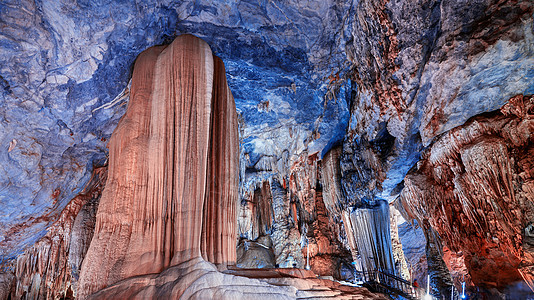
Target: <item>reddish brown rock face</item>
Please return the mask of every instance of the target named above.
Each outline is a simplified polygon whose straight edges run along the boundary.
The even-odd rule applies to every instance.
[[[464,125],[454,129],[442,136],[423,154],[422,159],[406,177],[405,184],[401,197],[409,211],[418,219],[425,220],[438,232],[445,245],[454,252],[462,251],[466,266],[474,283],[481,287],[502,289],[515,282],[524,280],[532,286],[534,258],[531,246],[532,242],[530,228],[534,221],[534,123],[534,98],[520,95],[513,98],[498,112],[482,115],[471,119]]]
[[[216,264],[235,263],[235,225],[238,155],[237,118],[232,96],[226,84],[224,66],[220,60],[214,58],[208,45],[200,39],[187,35],[178,37],[170,46],[151,48],[141,54],[136,62],[132,79],[131,99],[128,110],[115,131],[109,143],[110,152],[109,177],[98,211],[95,233],[83,265],[80,283],[80,298],[85,297],[120,280],[133,276],[160,272],[166,268],[191,260],[200,259],[202,255]],[[207,181],[209,175],[214,180]]]

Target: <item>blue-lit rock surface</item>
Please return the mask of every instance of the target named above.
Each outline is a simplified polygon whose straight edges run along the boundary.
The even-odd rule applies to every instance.
[[[251,167],[264,155],[279,157],[285,149],[294,156],[306,149],[320,151],[342,139],[348,118],[348,110],[345,96],[346,84],[335,82],[336,88],[343,86],[332,101],[325,102],[330,75],[345,70],[344,43],[344,26],[351,8],[351,4],[341,5],[331,1],[312,1],[301,5],[298,1],[286,3],[247,1],[199,1],[191,2],[159,1],[155,3],[140,1],[115,2],[111,1],[5,1],[0,4],[0,163],[0,258],[10,258],[44,234],[47,226],[87,182],[93,166],[105,164],[107,152],[106,143],[128,103],[128,84],[133,63],[139,53],[150,46],[167,43],[181,33],[195,34],[208,42],[216,55],[222,58],[226,65],[228,81],[234,95],[241,122],[242,149],[249,155]]]
[[[302,241],[319,221],[317,207],[325,187],[324,205],[328,213],[328,226],[334,225],[333,235],[348,247],[340,216],[343,211],[377,198],[394,201],[405,187],[405,176],[420,160],[421,153],[433,147],[440,138],[472,117],[499,109],[516,95],[534,94],[534,9],[532,0],[496,0],[465,1],[447,0],[257,1],[101,1],[19,1],[0,2],[0,263],[12,259],[43,236],[71,200],[88,183],[92,168],[106,164],[108,139],[128,105],[132,66],[139,53],[153,45],[168,44],[179,34],[188,33],[201,37],[225,63],[228,82],[236,101],[240,129],[240,189],[242,201],[264,185],[276,183],[284,204],[268,203],[274,211],[272,220],[287,227],[271,236],[274,249],[288,249],[282,256],[302,257]],[[329,172],[321,159],[332,147]],[[326,193],[326,180],[335,181],[334,188]],[[529,269],[526,273],[534,283],[534,271]]]

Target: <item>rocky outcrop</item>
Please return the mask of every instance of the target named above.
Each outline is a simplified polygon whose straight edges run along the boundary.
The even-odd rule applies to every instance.
[[[16,299],[46,299],[71,298],[76,296],[77,284],[81,266],[93,235],[96,213],[101,193],[106,181],[107,173],[107,167],[100,167],[94,169],[90,182],[80,194],[72,200],[62,212],[59,219],[50,227],[46,235],[24,253],[18,257],[15,265],[14,290],[11,296]]]
[[[532,172],[533,159],[534,97],[519,95],[514,97],[499,111],[478,116],[471,119],[464,125],[456,128],[438,138],[433,145],[423,153],[421,161],[417,165],[406,177],[401,199],[413,218],[417,218],[420,224],[426,222],[437,231],[445,246],[453,252],[462,252],[466,267],[475,285],[488,289],[495,288],[502,290],[509,285],[518,281],[525,281],[531,286],[533,277],[532,268],[534,262],[529,242],[528,228],[532,222],[534,203],[533,188],[534,180]]]
[[[516,94],[531,94],[534,88],[529,66],[534,62],[534,53],[531,46],[534,36],[532,29],[532,15],[533,7],[531,1],[480,1],[476,3],[457,1],[398,1],[366,0],[358,2],[352,33],[353,42],[348,44],[347,53],[354,70],[352,79],[356,82],[357,88],[350,108],[351,114],[342,157],[343,187],[348,199],[354,199],[355,205],[360,199],[378,197],[393,201],[402,187],[401,183],[405,175],[418,160],[421,149],[432,143],[435,137],[466,122],[470,117],[498,109]]]
[[[243,245],[240,249],[249,249],[255,253],[259,252],[264,254],[252,256],[248,253],[247,257],[255,257],[256,262],[241,262],[240,266],[269,266],[259,261],[265,261],[269,256],[269,252],[255,247],[259,244],[271,250],[275,258],[275,265],[282,267],[297,267],[304,268],[309,264],[311,270],[320,275],[346,279],[353,277],[352,259],[343,222],[340,220],[338,198],[342,197],[339,185],[339,166],[338,161],[341,148],[337,148],[326,154],[324,160],[319,160],[317,155],[302,155],[290,168],[286,175],[282,172],[277,174],[277,178],[257,184],[253,191],[246,192],[240,208],[239,221],[239,231]],[[266,247],[266,243],[259,243],[258,239],[265,239],[267,235],[272,243],[272,247]],[[326,196],[322,193],[326,188]]]

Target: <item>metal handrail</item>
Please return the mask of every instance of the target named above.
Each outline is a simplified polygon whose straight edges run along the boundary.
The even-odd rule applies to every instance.
[[[369,284],[372,284],[376,289],[380,290],[380,286],[384,287],[389,290],[386,292],[393,292],[401,295],[406,298],[410,298],[415,299],[417,295],[417,291],[413,288],[412,283],[402,278],[384,271],[378,270],[373,270],[371,271],[357,271],[358,275],[360,275],[363,281]]]

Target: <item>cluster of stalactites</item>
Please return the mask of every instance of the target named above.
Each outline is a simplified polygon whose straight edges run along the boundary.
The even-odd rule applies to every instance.
[[[389,274],[396,275],[396,270],[392,250],[390,230],[390,221],[389,206],[386,201],[377,201],[376,204],[368,207],[355,209],[349,213],[349,219],[351,228],[354,235],[354,240],[360,256],[362,271],[373,271],[378,270]]]
[[[494,282],[501,288],[514,280],[520,280],[521,276],[530,282],[533,278],[528,266],[534,265],[534,257],[530,251],[525,251],[523,240],[524,228],[533,221],[534,203],[534,175],[532,171],[534,150],[532,142],[532,134],[534,126],[534,98],[520,95],[512,98],[499,112],[475,117],[462,126],[454,129],[442,136],[423,154],[418,166],[405,177],[405,186],[397,206],[410,218],[418,219],[418,224],[428,224],[437,231],[447,247],[455,252],[463,251],[474,257],[489,257],[496,261],[501,273],[507,276],[487,276],[491,271],[484,266],[477,266],[478,275],[471,270],[474,280],[482,284],[487,280]],[[470,257],[465,261],[469,265]]]

